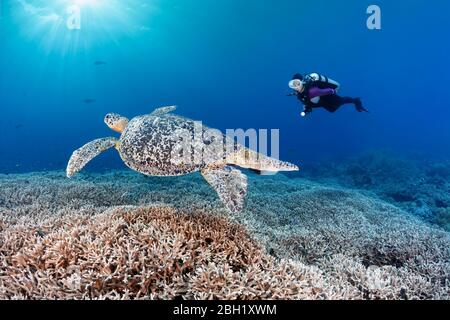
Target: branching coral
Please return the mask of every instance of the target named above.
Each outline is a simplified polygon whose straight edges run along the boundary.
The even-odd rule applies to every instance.
[[[402,210],[378,199],[339,187],[315,183],[302,179],[289,179],[283,176],[269,177],[250,176],[249,197],[246,211],[239,215],[229,215],[199,175],[173,179],[148,178],[132,173],[118,171],[102,175],[84,175],[80,179],[66,180],[63,173],[32,174],[13,176],[0,176],[0,298],[15,299],[38,298],[79,299],[332,299],[448,299],[450,290],[450,237],[448,233],[431,227]]]
[[[314,265],[336,280],[339,286],[350,284],[358,294],[353,297],[376,299],[427,298],[448,298],[450,285],[450,234],[432,228],[401,210],[378,200],[369,198],[355,192],[326,188],[310,184],[310,190],[279,196],[268,195],[263,193],[254,195],[258,202],[271,203],[270,208],[266,206],[261,212],[259,204],[254,206],[252,198],[249,205],[254,219],[247,219],[247,227],[263,241],[273,254],[279,257],[295,259],[309,265]],[[371,282],[374,277],[389,279],[384,287],[381,281],[374,292]],[[259,212],[263,215],[269,211],[272,217],[261,221],[255,218]],[[294,180],[290,183],[295,183],[309,185],[308,181]],[[264,221],[278,221],[267,227]],[[349,275],[360,274],[357,278]]]
[[[450,208],[450,162],[433,162],[416,160],[402,159],[384,152],[372,152],[358,158],[347,161],[324,163],[319,163],[309,166],[305,166],[307,176],[314,180],[342,185],[347,187],[365,190],[375,194],[381,198],[396,205],[429,223],[436,224],[450,231],[450,218],[445,214],[445,210]]]
[[[314,278],[315,271],[303,270],[286,261],[276,262],[274,258],[267,255],[247,234],[243,228],[224,219],[199,212],[185,214],[163,206],[144,208],[116,208],[92,218],[84,215],[70,215],[59,218],[49,217],[37,224],[16,223],[4,226],[1,235],[0,274],[1,298],[60,298],[136,298],[171,299],[179,297],[187,299],[199,298],[246,299],[314,297],[309,281],[301,280],[307,277]]]

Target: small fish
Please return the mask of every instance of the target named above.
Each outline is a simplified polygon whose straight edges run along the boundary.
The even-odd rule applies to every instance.
[[[84,103],[89,104],[91,104],[95,102],[97,100],[88,98],[84,100]]]
[[[107,63],[103,61],[95,61],[94,64],[95,65],[97,66],[106,65]]]
[[[14,126],[16,127],[14,128],[19,129],[23,127],[23,125],[22,124],[18,124]]]

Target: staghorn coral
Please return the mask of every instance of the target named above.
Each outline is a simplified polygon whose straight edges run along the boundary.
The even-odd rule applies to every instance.
[[[277,195],[261,192],[249,200],[250,213],[255,217],[243,222],[252,233],[263,242],[270,252],[277,257],[297,260],[309,266],[315,266],[336,280],[339,286],[350,285],[354,290],[353,298],[382,299],[399,299],[404,298],[437,299],[449,297],[450,281],[450,237],[448,233],[432,228],[401,210],[393,206],[353,191],[325,187],[300,179],[295,179],[285,183],[302,185],[299,192]],[[385,286],[373,291],[369,276],[351,276],[354,271],[360,274],[373,273],[382,278],[390,279]],[[256,217],[260,216],[265,217],[259,221]],[[269,204],[262,208],[261,203]]]
[[[229,215],[199,174],[175,179],[148,178],[129,172],[116,171],[108,174],[86,174],[77,180],[66,180],[62,172],[20,175],[0,176],[0,297],[12,299],[38,298],[159,299],[183,298],[194,299],[448,299],[450,290],[450,237],[448,233],[431,227],[402,210],[381,200],[335,185],[316,183],[303,179],[289,179],[283,176],[269,177],[249,176],[249,204],[241,215]]]
[[[318,163],[306,167],[306,175],[311,179],[324,183],[338,185],[366,191],[403,209],[429,223],[437,225],[450,232],[450,220],[446,211],[450,206],[450,161],[434,162],[419,160],[408,160],[399,158],[388,153],[378,152],[372,152],[357,158],[346,161],[329,161],[329,163]]]
[[[300,268],[287,261],[276,262],[274,258],[267,255],[247,234],[243,228],[222,218],[199,212],[188,214],[163,206],[144,208],[124,207],[113,209],[93,217],[75,214],[57,218],[47,217],[37,224],[16,223],[10,224],[3,222],[0,240],[1,247],[0,298],[65,299],[69,298],[94,299],[115,298],[138,299],[173,299],[179,297],[186,299],[235,299],[302,298],[315,296],[311,283],[316,275],[314,269]]]

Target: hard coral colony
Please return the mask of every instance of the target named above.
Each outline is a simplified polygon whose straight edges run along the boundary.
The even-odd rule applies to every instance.
[[[0,297],[4,299],[174,299],[179,297],[189,299],[448,299],[450,262],[449,256],[450,240],[448,233],[428,226],[388,203],[339,187],[331,187],[299,178],[251,176],[248,205],[242,214],[236,215],[226,211],[199,175],[176,178],[144,178],[131,172],[118,171],[110,174],[89,174],[78,180],[66,180],[60,172],[0,177]]]

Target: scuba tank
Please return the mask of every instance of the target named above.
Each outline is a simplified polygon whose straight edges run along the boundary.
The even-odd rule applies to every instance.
[[[297,96],[301,100],[303,104],[309,106],[317,104],[319,101],[321,99],[317,97],[313,99],[309,99],[309,89],[312,87],[317,87],[323,89],[331,88],[337,91],[339,89],[340,85],[338,82],[325,76],[321,75],[317,73],[312,73],[307,75],[303,78],[304,88],[303,92]]]
[[[312,73],[306,76],[305,75],[304,81],[307,85],[308,88],[312,85],[316,86],[322,89],[329,88],[331,88],[337,90],[339,89],[340,85],[338,82],[326,76],[318,74],[319,73]]]

